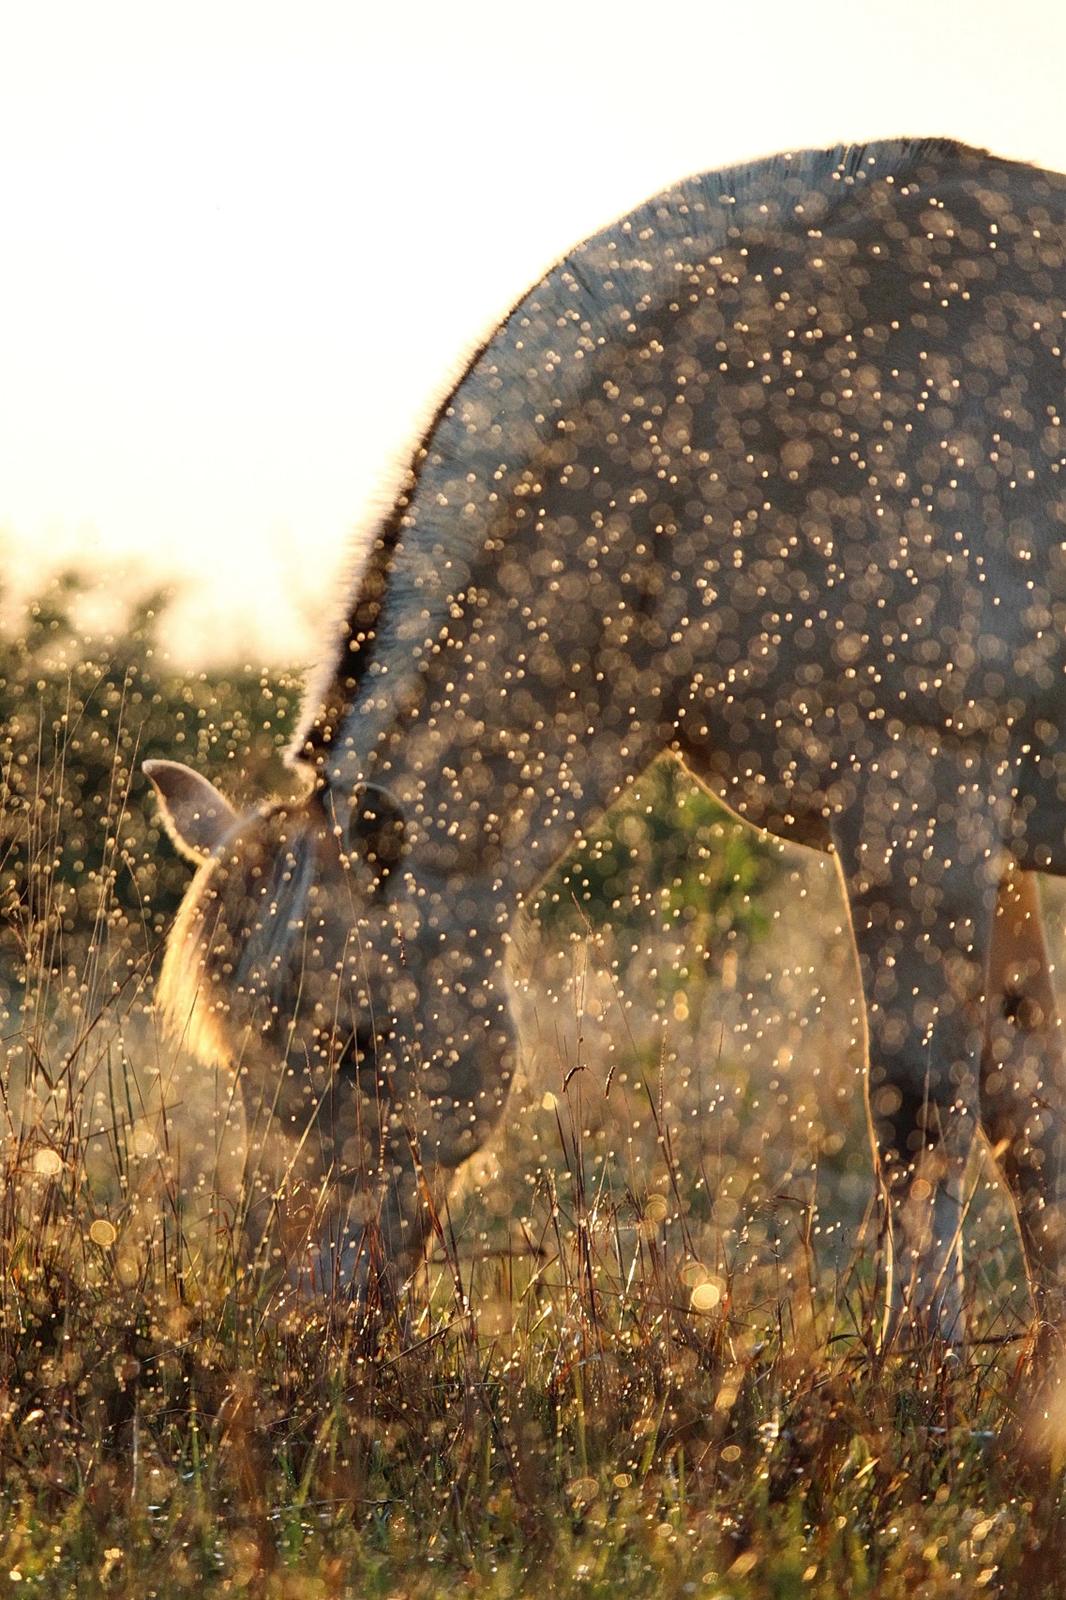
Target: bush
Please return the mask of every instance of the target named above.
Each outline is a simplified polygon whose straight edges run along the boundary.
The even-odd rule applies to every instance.
[[[66,572],[26,608],[21,626],[0,639],[0,695],[6,732],[0,771],[0,896],[6,932],[26,957],[31,945],[50,971],[105,930],[124,933],[144,949],[154,948],[181,898],[190,874],[163,836],[151,792],[138,767],[144,758],[164,756],[186,760],[230,792],[260,793],[284,777],[279,755],[299,696],[297,679],[243,668],[183,674],[168,663],[157,636],[166,595],[150,592],[130,602],[120,628],[103,636],[85,635],[77,621],[88,583],[78,573]]]

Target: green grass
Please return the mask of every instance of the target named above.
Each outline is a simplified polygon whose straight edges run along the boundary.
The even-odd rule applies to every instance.
[[[976,1167],[969,1231],[974,1342],[959,1360],[934,1347],[884,1357],[877,1352],[879,1300],[852,983],[830,879],[811,861],[775,868],[663,779],[556,877],[518,995],[527,1071],[504,1127],[442,1216],[430,1270],[392,1305],[291,1300],[275,1280],[242,1270],[232,1235],[241,1192],[242,1128],[227,1075],[185,1061],[157,1033],[149,1002],[158,941],[184,872],[163,854],[133,773],[137,754],[160,752],[180,708],[197,724],[196,759],[242,767],[282,736],[287,689],[254,673],[181,681],[138,663],[127,638],[109,654],[78,645],[69,614],[53,607],[7,649],[9,716],[0,846],[5,918],[0,984],[0,1595],[510,1596],[765,1597],[1062,1595],[1066,1556],[1062,1460],[1032,1448],[1029,1312],[1008,1210],[989,1175]],[[664,839],[686,829],[715,911],[703,918],[695,878],[662,866]],[[624,877],[623,845],[647,894]]]

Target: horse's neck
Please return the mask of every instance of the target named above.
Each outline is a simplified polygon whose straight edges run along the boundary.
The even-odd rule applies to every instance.
[[[486,665],[479,671],[479,650],[471,648],[468,689],[452,688],[451,697],[468,696],[460,707],[449,703],[447,685],[457,683],[446,667],[426,675],[417,704],[377,731],[368,776],[395,792],[407,816],[414,874],[467,905],[457,916],[465,923],[473,895],[479,907],[477,921],[505,922],[579,837],[669,743],[671,729],[661,717],[662,695],[639,698],[589,667],[569,680],[566,693],[541,693],[524,701],[519,692],[501,695],[502,679],[515,673],[514,658],[485,643]]]
[[[445,628],[411,654],[393,647],[356,711],[355,746],[369,753],[368,777],[395,791],[407,815],[412,846],[424,876],[461,891],[476,883],[497,900],[500,914],[530,894],[558,859],[670,741],[674,732],[672,713],[686,677],[685,637],[689,628],[687,589],[663,558],[671,540],[655,530],[662,507],[639,503],[610,523],[589,495],[576,505],[567,486],[545,481],[536,528],[515,519],[506,540],[487,537],[471,565],[464,603],[455,607]],[[613,493],[625,504],[635,467],[615,468]],[[396,616],[415,609],[411,597]]]

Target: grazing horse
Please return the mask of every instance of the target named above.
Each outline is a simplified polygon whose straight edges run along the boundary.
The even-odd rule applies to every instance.
[[[1063,345],[1066,340],[1066,178],[943,140],[898,141],[782,156],[685,180],[576,247],[514,307],[474,356],[421,440],[394,506],[364,550],[332,650],[309,686],[290,761],[308,775],[305,796],[238,815],[206,781],[176,762],[146,762],[174,842],[199,865],[170,937],[160,988],[166,1013],[203,1053],[235,1063],[245,1083],[251,1141],[273,1186],[284,1173],[318,1205],[317,1271],[359,1284],[368,1231],[399,1266],[421,1258],[432,1203],[501,1119],[516,1056],[504,966],[513,918],[555,861],[658,754],[670,750],[738,816],[778,836],[833,852],[846,895],[866,1006],[869,1117],[892,1262],[886,1326],[960,1338],[963,1173],[979,1130],[989,1142],[1013,1197],[1038,1310],[1060,1319],[1066,1252],[1065,1076],[1033,871],[1066,872],[1066,746],[1062,734],[1066,545]]]

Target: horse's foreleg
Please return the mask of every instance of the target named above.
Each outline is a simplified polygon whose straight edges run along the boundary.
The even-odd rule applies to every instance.
[[[988,967],[988,1011],[981,1072],[981,1119],[1013,1197],[1037,1311],[1040,1318],[1060,1325],[1066,1317],[1066,1070],[1061,1027],[1050,972],[1036,879],[1033,874],[1013,869],[1004,877],[993,927]]]
[[[964,1337],[961,1240],[965,1172],[979,1118],[978,1070],[983,1038],[983,987],[998,873],[995,817],[974,773],[942,755],[936,760],[908,756],[901,751],[887,753],[877,777],[833,823],[833,835],[848,897],[865,998],[869,1057],[868,1107],[878,1173],[886,1205],[891,1277],[884,1336],[913,1333],[958,1341]]]

